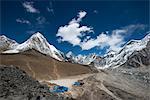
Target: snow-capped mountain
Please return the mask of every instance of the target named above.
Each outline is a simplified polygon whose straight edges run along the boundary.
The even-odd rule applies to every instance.
[[[80,54],[76,56],[71,52],[71,51],[67,53],[66,56],[69,62],[81,64],[86,65],[88,65],[95,60],[96,56],[96,54],[90,54],[86,56],[87,55],[82,55]]]
[[[1,37],[0,35],[0,52],[2,52],[8,49],[12,49],[16,47],[18,45],[20,45],[15,41],[13,40],[6,37],[7,36],[2,35]]]
[[[119,52],[111,51],[110,51],[102,57],[99,56],[95,54],[83,55],[80,54],[76,56],[71,52],[68,52],[66,55],[58,50],[52,45],[50,45],[41,33],[37,32],[38,33],[33,34],[28,40],[21,44],[19,44],[15,41],[10,39],[5,36],[4,35],[0,36],[0,51],[3,53],[16,53],[23,52],[30,49],[34,49],[42,53],[50,56],[60,61],[67,61],[72,63],[76,63],[86,65],[90,65],[94,66],[99,69],[112,68],[116,68],[125,63],[130,61],[128,59],[134,52],[139,51],[145,48],[146,48],[147,44],[150,40],[150,31],[147,36],[146,36],[141,40],[132,40],[125,44]]]
[[[90,62],[93,62],[96,58],[96,54],[90,54],[84,58],[82,63],[85,65],[88,65],[92,63]]]
[[[80,54],[76,56],[71,52],[68,52],[66,55],[67,58],[69,58],[69,61],[73,63],[76,63],[86,65],[91,65],[97,68],[98,69],[115,68],[116,68],[123,64],[127,62],[128,59],[134,52],[139,51],[147,47],[147,45],[150,40],[150,32],[147,33],[149,34],[142,39],[140,40],[132,40],[126,43],[119,52],[113,51],[112,50],[107,53],[102,57],[99,56],[95,54],[83,55]]]
[[[128,59],[128,58],[133,52],[142,50],[142,49],[146,48],[148,41],[150,41],[150,33],[141,40],[132,40],[128,42],[128,43],[124,45],[122,49],[118,52],[112,52],[105,55],[102,60],[98,61],[95,60],[94,62],[94,66],[98,68],[99,69],[103,69],[111,67],[112,68],[116,68],[125,63]]]
[[[61,61],[63,60],[62,53],[58,50],[52,45],[50,45],[41,33],[37,32],[38,33],[33,34],[28,40],[21,44],[16,45],[15,47],[11,48],[10,49],[3,52],[4,53],[17,53],[25,51],[30,49],[34,49],[44,54],[49,55],[54,58],[60,61]]]

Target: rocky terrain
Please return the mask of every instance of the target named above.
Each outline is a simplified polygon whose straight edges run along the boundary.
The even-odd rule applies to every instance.
[[[49,92],[49,88],[45,85],[41,85],[38,81],[27,75],[25,71],[21,70],[17,67],[11,66],[0,66],[0,100],[63,100],[68,98],[64,98],[60,95],[57,95]]]
[[[118,72],[115,73],[114,71],[103,71],[101,72],[100,72],[83,80],[84,84],[84,85],[77,87],[75,87],[72,89],[73,93],[73,98],[77,98],[77,100],[149,100],[150,98],[150,91],[149,87],[150,87],[149,83],[143,82],[142,80],[138,80],[132,76],[129,76],[125,74]]]
[[[79,100],[150,100],[150,56],[150,42],[149,40],[146,46],[146,47],[138,51],[134,51],[129,57],[128,55],[127,61],[123,64],[116,68],[110,68],[102,70],[99,70],[99,73],[93,75],[87,78],[83,79],[84,85],[77,87],[76,87],[72,89],[73,93],[73,97],[78,99]],[[103,62],[103,60],[101,57],[100,59],[96,58],[97,62],[99,61]],[[111,57],[114,54],[110,54]],[[92,67],[92,62],[91,65]]]
[[[86,56],[79,55],[75,57],[70,51],[66,56],[58,50],[53,46],[49,44],[46,40],[40,33],[36,33],[29,39],[25,42],[21,44],[16,43],[14,40],[9,39],[4,36],[1,36],[0,46],[1,50],[0,59],[0,100],[60,100],[67,99],[66,96],[69,96],[70,99],[81,100],[150,100],[150,39],[150,33],[141,40],[132,40],[127,43],[119,52],[111,51],[102,57],[95,54],[93,54]],[[50,84],[55,84],[65,86],[69,88],[69,92],[63,93],[63,95],[50,93],[48,86]],[[85,83],[79,86],[74,86],[73,83],[79,80]],[[46,83],[48,85],[41,85],[38,81],[42,83]],[[16,65],[18,67],[12,67]]]
[[[149,65],[150,65],[150,41],[149,41],[146,46],[146,48],[142,49],[143,50],[133,52],[128,58],[128,59],[124,65],[122,66],[127,67],[128,65],[128,68],[134,68],[145,67]]]

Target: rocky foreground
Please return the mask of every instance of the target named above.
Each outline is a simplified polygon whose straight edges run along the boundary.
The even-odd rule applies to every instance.
[[[150,88],[149,80],[149,76],[141,74],[133,73],[134,72],[139,72],[139,70],[137,69],[131,72],[126,71],[116,70],[112,70],[100,71],[99,73],[95,73],[86,78],[82,79],[83,85],[79,86],[73,86],[71,90],[70,89],[68,93],[72,93],[71,94],[67,99],[67,96],[61,94],[56,94],[52,93],[49,91],[49,87],[46,85],[41,85],[38,81],[27,75],[25,71],[22,70],[17,67],[11,66],[0,66],[0,100],[71,100],[69,99],[78,100],[150,100],[150,91],[149,86]],[[149,70],[145,70],[145,67],[143,70],[149,74]]]
[[[62,95],[57,95],[49,92],[49,88],[45,85],[42,85],[37,81],[31,77],[27,75],[24,71],[19,69],[19,68],[11,66],[0,66],[0,100],[64,100],[68,99],[61,96]]]

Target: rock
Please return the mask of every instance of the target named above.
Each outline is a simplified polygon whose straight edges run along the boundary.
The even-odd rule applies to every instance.
[[[41,85],[38,81],[29,76],[23,71],[16,67],[4,66],[0,66],[0,100],[66,100],[65,98],[60,95],[54,94],[49,92],[49,88],[45,85]]]

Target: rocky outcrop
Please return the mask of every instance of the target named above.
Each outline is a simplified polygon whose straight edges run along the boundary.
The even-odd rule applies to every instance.
[[[150,40],[147,44],[146,48],[142,49],[143,50],[133,52],[132,55],[129,56],[128,59],[124,65],[125,67],[132,68],[130,67],[134,68],[132,67],[136,68],[141,67],[150,66]]]
[[[0,66],[0,100],[62,100],[66,99],[59,95],[53,94],[49,92],[49,88],[45,85],[41,85],[38,81],[29,76],[23,71],[16,67],[11,66]]]

